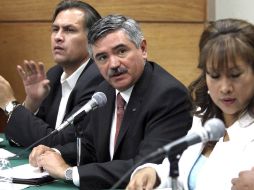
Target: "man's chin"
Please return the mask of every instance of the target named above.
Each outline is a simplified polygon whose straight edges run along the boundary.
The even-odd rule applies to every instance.
[[[55,63],[59,65],[65,65],[67,61],[65,60],[67,59],[59,58],[60,57],[56,58],[55,56],[54,61]]]

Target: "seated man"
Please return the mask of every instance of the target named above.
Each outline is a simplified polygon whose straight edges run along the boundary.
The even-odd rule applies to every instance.
[[[88,44],[90,56],[94,59],[102,75],[106,80],[99,86],[97,90],[105,93],[108,100],[106,106],[89,113],[90,121],[87,127],[84,135],[81,158],[82,164],[76,167],[70,167],[76,165],[76,152],[75,143],[57,147],[61,154],[48,147],[42,145],[35,147],[29,157],[30,163],[34,166],[41,167],[48,172],[54,177],[73,181],[75,185],[80,186],[80,189],[104,189],[109,188],[127,172],[134,164],[147,155],[162,146],[186,134],[191,125],[190,104],[186,88],[171,75],[157,64],[147,60],[147,45],[142,33],[137,23],[132,19],[121,16],[108,15],[94,24],[88,35]],[[127,179],[121,184],[121,188],[125,187],[129,179]],[[161,162],[161,157],[155,160],[156,163]]]
[[[28,146],[50,133],[61,124],[64,119],[71,115],[87,102],[95,92],[95,88],[103,79],[97,67],[89,57],[87,46],[87,33],[94,22],[101,17],[98,13],[92,6],[80,1],[62,1],[57,5],[53,18],[51,40],[52,52],[54,60],[57,64],[48,71],[47,76],[44,72],[44,68],[43,63],[37,63],[33,61],[24,61],[24,67],[18,66],[17,68],[21,77],[22,77],[26,93],[26,99],[22,105],[17,102],[9,83],[4,78],[0,78],[1,93],[0,94],[0,107],[5,110],[9,118],[5,131],[6,136],[14,143],[21,146]],[[46,139],[40,143],[51,146],[59,144],[63,144],[75,140],[75,131],[73,127],[69,127]],[[85,118],[87,123],[88,118]]]

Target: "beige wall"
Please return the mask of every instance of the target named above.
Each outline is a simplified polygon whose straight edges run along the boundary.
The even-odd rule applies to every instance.
[[[131,17],[138,21],[140,24],[148,43],[148,58],[158,63],[186,85],[187,85],[194,79],[197,74],[196,70],[198,50],[197,48],[199,37],[202,31],[206,17],[206,1],[202,0],[132,0],[125,1],[106,0],[87,0],[87,2],[93,6],[104,16],[110,14],[123,14]],[[22,64],[24,59],[33,59],[37,61],[43,61],[46,65],[46,69],[54,65],[50,50],[50,20],[55,6],[60,0],[1,0],[0,13],[0,74],[9,80],[19,101],[22,101],[25,95],[22,83],[16,71],[16,64]]]

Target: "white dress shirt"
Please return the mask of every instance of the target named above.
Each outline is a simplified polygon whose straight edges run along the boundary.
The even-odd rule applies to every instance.
[[[116,126],[116,116],[117,112],[116,103],[116,99],[115,102],[115,109],[114,114],[112,120],[111,130],[110,137],[110,148],[109,146],[111,160],[112,160],[114,153],[115,138]],[[130,96],[133,89],[133,85],[132,87],[122,92],[120,92],[120,93],[122,97],[125,101],[126,103],[124,109],[125,110],[129,101]],[[116,95],[117,95],[119,91],[117,89],[116,91]]]
[[[62,73],[61,78],[62,95],[61,100],[59,106],[56,122],[55,127],[56,129],[63,121],[63,120],[65,113],[68,100],[71,93],[76,84],[78,79],[85,68],[89,60],[89,58],[85,63],[80,66],[76,71],[69,76],[64,72]]]

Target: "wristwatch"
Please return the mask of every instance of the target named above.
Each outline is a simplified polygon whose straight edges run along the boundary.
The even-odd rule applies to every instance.
[[[65,177],[66,178],[64,179],[68,181],[73,180],[72,173],[73,173],[73,169],[74,168],[70,167],[65,170],[65,175],[64,173]]]
[[[6,104],[4,111],[7,116],[11,116],[10,115],[17,106],[21,104],[19,102],[15,100],[16,101],[11,101]]]

